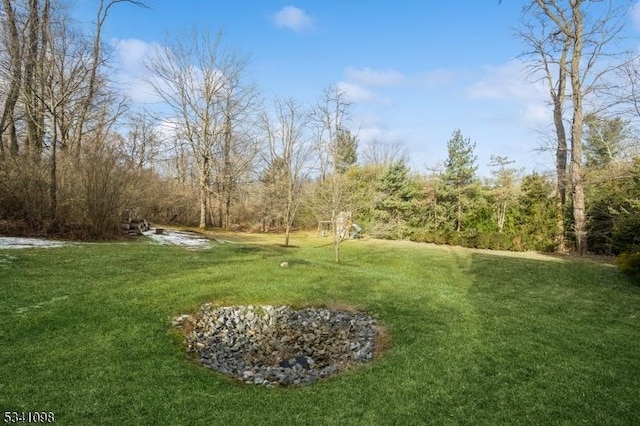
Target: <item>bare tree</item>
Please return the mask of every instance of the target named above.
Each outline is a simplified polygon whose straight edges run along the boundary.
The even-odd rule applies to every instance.
[[[268,169],[275,174],[269,196],[276,198],[285,227],[285,246],[289,246],[290,233],[301,199],[303,182],[309,175],[311,171],[309,162],[312,154],[312,145],[307,137],[308,115],[303,112],[301,107],[292,99],[282,100],[274,100],[275,122],[264,112],[261,118],[261,125],[268,142],[268,151],[265,160]]]
[[[40,66],[44,58],[43,52],[44,48],[40,34],[41,27],[39,22],[42,18],[43,28],[48,20],[49,8],[49,2],[45,1],[45,6],[41,12],[38,0],[29,0],[29,8],[27,24],[27,30],[26,49],[23,53],[24,57],[24,80],[23,91],[26,120],[27,137],[25,144],[28,150],[33,154],[33,158],[37,158],[42,150],[43,138],[43,123],[44,118],[41,106],[42,98],[40,95],[40,84],[42,75]]]
[[[491,155],[490,160],[489,167],[495,168],[491,172],[494,177],[492,190],[495,200],[495,205],[496,219],[499,233],[503,232],[504,226],[506,221],[507,213],[509,207],[516,197],[516,185],[519,173],[517,169],[507,166],[515,162],[506,157],[497,155]]]
[[[144,111],[132,111],[127,116],[127,126],[128,128],[127,137],[122,140],[121,149],[123,155],[130,164],[136,169],[141,170],[152,166],[157,160],[161,146],[161,138],[157,127],[156,122],[148,112]]]
[[[627,107],[627,109],[623,111],[628,115],[635,119],[640,118],[640,58],[638,57],[628,59],[618,71],[617,77],[623,82],[614,92],[614,96],[621,103]]]
[[[177,132],[177,136],[188,144],[197,166],[200,216],[199,227],[204,228],[211,223],[211,211],[212,175],[216,152],[224,144],[225,130],[229,136],[228,115],[226,111],[229,82],[234,82],[242,72],[246,62],[237,56],[223,50],[221,46],[222,38],[220,34],[213,39],[209,34],[193,30],[188,37],[175,37],[172,42],[164,46],[157,46],[152,57],[144,64],[149,72],[147,81],[171,111],[172,115],[166,119]]]
[[[22,29],[18,29],[18,20],[13,6],[11,0],[4,0],[4,11],[6,16],[4,20],[4,37],[9,64],[8,80],[9,88],[7,91],[4,107],[0,121],[0,159],[4,159],[4,134],[9,129],[9,147],[10,151],[14,156],[18,154],[19,146],[16,128],[16,109],[22,85],[22,66],[23,62],[21,34]]]
[[[40,110],[37,115],[36,131],[30,131],[31,139],[37,136],[47,143],[50,150],[50,181],[51,217],[53,226],[57,226],[58,182],[58,148],[68,154],[72,148],[77,162],[81,157],[81,147],[80,138],[85,137],[101,145],[105,143],[113,125],[123,110],[123,103],[109,86],[108,82],[97,66],[105,60],[103,51],[99,48],[101,28],[106,18],[106,11],[97,13],[101,16],[92,48],[85,38],[78,34],[71,23],[66,8],[56,3],[50,4],[50,0],[46,0],[40,21],[41,31],[41,48],[37,71],[38,85],[38,99]],[[142,6],[140,2],[126,2]],[[107,7],[120,2],[112,1]],[[36,121],[32,116],[29,121]],[[100,9],[105,5],[101,2]]]
[[[362,151],[363,164],[367,164],[378,165],[386,167],[398,161],[407,162],[409,157],[405,147],[399,142],[395,142],[385,143],[375,139],[365,145]]]
[[[256,110],[257,100],[257,89],[252,85],[244,83],[244,75],[247,65],[247,59],[237,57],[236,72],[227,75],[223,89],[222,104],[222,137],[217,148],[217,154],[214,158],[215,183],[216,193],[218,200],[218,226],[225,228],[230,226],[231,207],[232,201],[240,180],[251,168],[257,153],[255,139],[248,129],[254,122],[253,116]]]
[[[432,229],[438,229],[441,225],[442,219],[444,215],[442,214],[443,206],[440,205],[441,197],[443,192],[442,188],[443,184],[442,178],[444,169],[444,164],[441,162],[437,162],[430,165],[425,165],[426,169],[429,173],[424,175],[424,180],[425,212],[425,217],[427,220],[426,226]]]
[[[327,179],[325,174],[328,168],[332,172],[329,181],[330,192],[329,199],[329,209],[333,231],[334,261],[340,262],[340,246],[346,234],[338,232],[338,223],[339,215],[344,206],[343,177],[339,171],[340,165],[339,136],[342,131],[346,130],[346,125],[349,118],[349,108],[351,104],[346,93],[342,90],[335,86],[330,86],[323,91],[312,115],[316,125],[317,147],[321,147],[319,160],[323,180]]]
[[[610,94],[617,107],[616,112],[618,116],[628,120],[629,133],[637,135],[640,124],[640,56],[634,56],[627,59],[618,70],[614,78],[615,84],[610,85],[611,90]],[[621,149],[621,155],[626,155],[630,158],[636,156],[640,153],[640,140],[636,137],[627,137],[623,142],[619,148]]]
[[[38,75],[41,88],[40,101],[44,110],[44,117],[42,122],[44,142],[49,148],[50,178],[50,215],[53,227],[57,227],[58,177],[58,151],[62,150],[66,154],[72,145],[71,135],[81,113],[81,106],[85,101],[84,97],[88,82],[88,70],[89,46],[74,29],[67,11],[56,3],[51,14],[42,19],[43,59]],[[100,105],[97,103],[93,105],[97,110]]]
[[[1,55],[3,60],[2,75],[9,89],[3,103],[4,107],[0,121],[0,157],[4,157],[6,134],[9,140],[8,148],[15,161],[13,166],[21,170],[23,181],[16,180],[13,184],[27,186],[31,183],[39,188],[38,193],[48,193],[49,199],[39,198],[30,211],[23,209],[22,215],[44,218],[56,229],[58,218],[58,200],[65,191],[60,188],[59,166],[59,150],[67,152],[70,147],[78,148],[75,166],[63,181],[69,188],[65,194],[73,199],[64,200],[66,210],[82,211],[77,198],[79,181],[77,175],[81,167],[91,167],[80,163],[80,140],[84,137],[95,143],[104,144],[123,106],[109,86],[107,78],[100,68],[106,59],[101,44],[101,29],[105,22],[108,8],[117,3],[131,3],[142,6],[142,2],[123,0],[101,1],[96,33],[93,38],[93,48],[85,42],[86,38],[78,34],[71,22],[66,5],[58,0],[4,0],[2,6],[1,20],[3,40],[7,48]]]
[[[524,23],[524,29],[518,34],[531,49],[524,54],[529,58],[529,69],[532,75],[537,75],[542,71],[542,79],[546,82],[553,107],[553,120],[556,138],[555,148],[556,168],[556,229],[555,234],[556,250],[560,252],[565,251],[565,227],[564,210],[566,203],[568,149],[565,124],[565,101],[567,94],[567,60],[571,47],[571,39],[567,37],[560,37],[556,27],[549,28],[545,13],[529,8],[525,9],[524,19],[527,19],[527,14],[531,15],[533,20]]]
[[[49,25],[50,5],[50,0],[45,0],[43,5],[37,0],[30,0],[25,4],[6,0],[3,4],[5,19],[2,21],[9,65],[8,80],[9,87],[0,123],[1,136],[9,129],[10,149],[14,156],[18,154],[19,148],[18,135],[16,131],[16,124],[20,115],[26,130],[23,146],[27,152],[33,154],[31,159],[38,159],[43,148],[44,122],[44,109],[42,103],[44,85],[43,70],[45,58],[46,40],[46,33]],[[21,14],[16,11],[20,6],[25,11]],[[18,106],[22,108],[19,114],[15,113]],[[4,150],[4,141],[0,150],[0,156]]]
[[[84,99],[81,103],[73,138],[78,158],[81,153],[82,138],[85,131],[85,122],[89,119],[100,85],[100,76],[99,71],[104,59],[102,41],[102,33],[107,18],[111,8],[120,3],[128,3],[140,7],[148,7],[146,3],[142,1],[130,0],[99,0],[98,11],[97,9],[90,65],[88,69],[88,76]]]
[[[587,250],[587,225],[582,167],[583,159],[583,112],[585,100],[596,91],[603,75],[615,68],[604,61],[603,57],[611,53],[606,50],[615,41],[622,28],[627,8],[615,4],[613,0],[602,1],[592,0],[532,0],[525,8],[525,16],[534,16],[537,24],[530,24],[524,37],[539,59],[531,65],[545,73],[554,107],[554,122],[558,139],[558,147],[556,152],[559,198],[564,188],[561,177],[563,167],[563,151],[566,151],[566,137],[563,137],[564,120],[562,117],[566,86],[565,78],[570,86],[572,114],[570,136],[571,148],[570,175],[574,228],[577,253],[584,254]],[[557,69],[558,75],[554,80],[551,72],[553,66]]]

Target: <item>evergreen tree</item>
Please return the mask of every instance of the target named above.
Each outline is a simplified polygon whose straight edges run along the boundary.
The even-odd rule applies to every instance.
[[[593,170],[588,179],[587,195],[589,244],[590,250],[599,254],[618,254],[622,252],[633,252],[640,251],[640,156],[628,162],[612,163],[601,169]]]
[[[556,214],[555,213],[554,184],[546,178],[536,173],[524,177],[521,184],[521,194],[518,201],[520,208],[520,217],[518,223],[519,232],[525,240],[524,248],[532,250],[543,250],[548,251],[554,249],[554,226]]]
[[[335,168],[338,173],[343,174],[351,166],[357,163],[357,154],[358,142],[356,137],[347,129],[339,129],[336,140],[336,157],[335,159],[336,163]]]
[[[375,218],[375,211],[376,205],[375,200],[378,193],[378,186],[384,170],[382,166],[373,164],[351,166],[343,175],[344,179],[346,197],[345,202],[345,210],[353,213],[355,221],[364,228],[370,230]]]
[[[443,180],[449,191],[453,200],[453,207],[455,210],[455,231],[460,232],[462,228],[463,213],[470,200],[470,198],[467,190],[476,178],[477,164],[477,157],[474,153],[475,149],[475,144],[468,138],[464,138],[459,128],[453,133],[452,137],[447,144],[448,150],[448,157],[445,163],[445,170],[443,176]]]
[[[413,215],[413,199],[415,192],[409,174],[409,169],[403,161],[396,161],[387,168],[380,180],[375,201],[376,201],[374,215],[377,220],[380,236],[399,238],[406,236],[408,231],[407,226]]]

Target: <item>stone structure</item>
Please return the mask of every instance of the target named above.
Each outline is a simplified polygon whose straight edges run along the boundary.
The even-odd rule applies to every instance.
[[[125,232],[131,235],[142,235],[142,233],[147,231],[151,228],[147,220],[138,216],[137,212],[132,208],[127,208],[122,212],[121,217],[121,229]]]
[[[197,361],[205,366],[248,383],[268,386],[309,384],[352,368],[362,363],[371,361],[378,348],[380,329],[373,318],[361,313],[344,310],[316,309],[310,308],[295,310],[287,306],[250,306],[216,307],[206,303],[195,315],[183,315],[174,319],[173,323],[184,331],[187,352],[194,354]]]

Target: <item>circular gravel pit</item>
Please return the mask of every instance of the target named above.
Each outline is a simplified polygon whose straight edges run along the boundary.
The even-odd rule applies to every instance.
[[[383,331],[373,318],[363,313],[342,309],[308,308],[297,310],[287,306],[239,306],[217,307],[206,303],[196,314],[178,316],[172,323],[184,332],[186,349],[200,364],[247,383],[268,386],[306,385],[340,373],[372,360],[375,354],[380,351]]]

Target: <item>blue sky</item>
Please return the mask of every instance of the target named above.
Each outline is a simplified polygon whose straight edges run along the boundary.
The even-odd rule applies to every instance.
[[[507,156],[528,171],[545,171],[553,168],[552,155],[538,150],[543,143],[541,135],[551,123],[546,87],[527,78],[519,56],[523,49],[521,41],[514,36],[513,28],[518,26],[523,0],[458,0],[454,2],[420,0],[355,0],[293,1],[149,0],[150,10],[119,3],[113,8],[105,27],[105,38],[114,48],[118,79],[126,86],[134,102],[143,103],[152,99],[139,81],[141,60],[154,43],[161,43],[194,27],[207,28],[213,33],[223,30],[225,45],[250,58],[250,72],[267,102],[275,96],[293,97],[302,103],[313,103],[325,87],[336,84],[350,95],[352,102],[352,130],[358,131],[361,146],[375,139],[383,143],[401,143],[409,154],[411,168],[420,172],[447,158],[446,145],[454,130],[459,129],[475,143],[481,173],[487,176],[489,157],[493,154]],[[93,20],[97,1],[78,0],[74,12],[84,22]],[[629,12],[628,35],[636,37],[640,13],[640,7]]]

